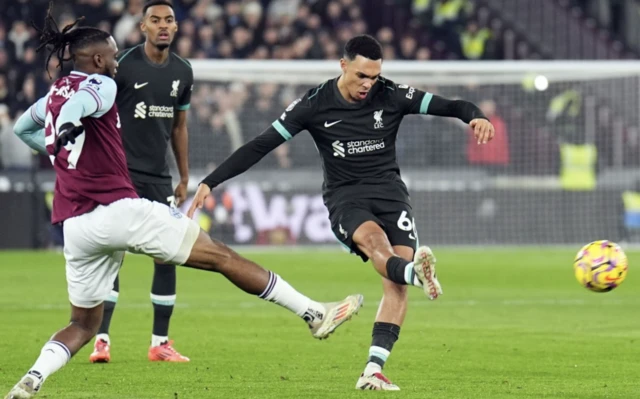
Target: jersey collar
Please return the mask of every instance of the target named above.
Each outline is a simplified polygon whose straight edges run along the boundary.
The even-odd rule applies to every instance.
[[[74,71],[76,70],[70,72],[71,75],[85,76],[88,76],[88,74],[78,71]]]
[[[332,86],[334,96],[340,104],[348,108],[359,109],[367,105],[372,101],[372,97],[377,93],[379,81],[371,89],[369,94],[365,100],[360,102],[352,103],[346,100],[341,93],[338,87],[338,83],[339,77],[333,79]]]

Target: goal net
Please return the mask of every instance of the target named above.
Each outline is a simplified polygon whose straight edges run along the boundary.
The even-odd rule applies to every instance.
[[[496,140],[482,147],[474,143],[469,127],[454,119],[407,115],[398,134],[397,157],[411,194],[420,242],[441,245],[537,245],[585,243],[595,239],[634,240],[634,230],[640,230],[640,193],[640,142],[640,67],[636,62],[390,62],[383,64],[383,75],[391,80],[450,98],[466,99],[478,104],[496,125]],[[338,62],[193,60],[195,81],[189,118],[192,183],[196,183],[238,147],[255,137],[279,117],[285,108],[308,89],[340,74]],[[273,152],[245,174],[229,182],[216,191],[199,216],[201,225],[222,239],[237,244],[335,244],[321,197],[322,172],[319,157],[309,134],[302,133]]]

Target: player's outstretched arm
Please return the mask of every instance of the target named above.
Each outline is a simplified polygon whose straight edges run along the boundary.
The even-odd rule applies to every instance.
[[[16,122],[13,129],[17,137],[34,150],[42,154],[47,154],[45,143],[45,134],[44,130],[45,118],[45,112],[46,96],[40,99],[35,103],[25,112],[21,116]]]
[[[493,126],[488,119],[476,105],[468,101],[462,100],[450,100],[433,94],[428,105],[427,114],[446,117],[455,117],[470,125],[474,131],[474,135],[477,140],[478,144],[484,144],[491,140],[495,135],[495,131]]]
[[[286,141],[286,140],[272,125],[262,133],[241,147],[232,154],[199,184],[198,190],[190,207],[187,213],[188,217],[192,217],[196,209],[200,209],[203,205],[205,199],[213,188],[234,177],[242,174],[258,162],[267,154]]]

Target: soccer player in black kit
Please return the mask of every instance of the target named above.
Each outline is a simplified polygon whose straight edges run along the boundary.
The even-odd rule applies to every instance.
[[[341,242],[365,261],[371,258],[374,268],[382,275],[384,294],[374,325],[367,364],[356,385],[356,389],[399,390],[398,386],[390,382],[382,373],[382,368],[399,336],[407,305],[407,285],[421,286],[432,301],[443,293],[435,272],[435,257],[428,247],[418,247],[418,238],[408,191],[400,176],[395,150],[396,136],[403,117],[409,114],[425,114],[459,118],[473,128],[479,145],[493,139],[494,127],[474,104],[460,100],[452,101],[405,85],[397,84],[381,76],[382,52],[380,44],[368,34],[352,38],[346,45],[341,63],[342,75],[318,86],[290,105],[268,129],[239,149],[202,181],[188,214],[191,218],[196,209],[201,207],[212,188],[246,171],[266,154],[305,129],[309,131],[321,156],[324,174],[323,195],[334,233]]]
[[[171,3],[164,0],[156,0],[145,3],[140,27],[146,38],[143,44],[122,51],[118,58],[119,67],[115,79],[118,91],[116,102],[121,120],[123,140],[130,175],[139,196],[153,201],[178,206],[186,199],[189,173],[188,160],[187,114],[193,83],[193,73],[189,62],[170,52],[169,48],[177,30],[177,24]],[[151,299],[154,310],[153,331],[148,356],[151,361],[187,362],[188,358],[175,351],[168,337],[169,324],[176,298],[176,266],[154,263],[155,268],[151,292]],[[103,321],[98,333],[90,359],[92,363],[110,361],[110,348],[109,327],[119,294],[119,279],[115,280],[112,294],[105,303]],[[172,146],[180,176],[180,181],[174,191],[166,157],[169,141]]]

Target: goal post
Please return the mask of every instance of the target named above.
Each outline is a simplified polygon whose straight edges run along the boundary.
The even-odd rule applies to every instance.
[[[468,99],[481,106],[498,128],[496,141],[481,147],[474,144],[468,127],[456,120],[426,116],[406,116],[398,134],[397,154],[403,177],[410,189],[420,242],[442,245],[526,245],[575,244],[598,239],[635,240],[635,227],[625,222],[630,211],[623,200],[623,194],[640,190],[640,61],[531,61],[443,62],[389,61],[383,63],[383,77],[450,98]],[[195,78],[189,118],[192,183],[196,183],[233,151],[268,127],[290,103],[309,89],[341,73],[338,61],[191,60]],[[308,134],[301,134],[266,157],[245,174],[224,185],[217,196],[228,199],[223,210],[220,199],[200,215],[214,226],[224,226],[231,241],[240,244],[335,244],[321,199],[322,170],[317,150]]]

